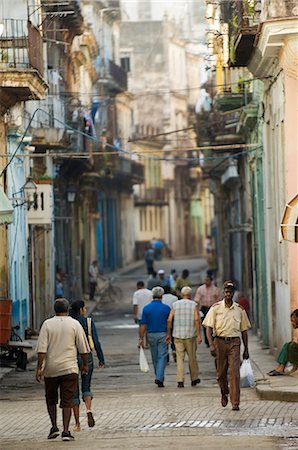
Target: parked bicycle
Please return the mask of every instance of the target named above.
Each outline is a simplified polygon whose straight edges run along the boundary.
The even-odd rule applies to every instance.
[[[95,297],[97,297],[99,302],[105,304],[111,303],[115,303],[119,302],[122,298],[123,293],[122,292],[121,288],[119,286],[115,285],[115,277],[107,278],[100,274],[98,277],[96,290],[95,293]]]

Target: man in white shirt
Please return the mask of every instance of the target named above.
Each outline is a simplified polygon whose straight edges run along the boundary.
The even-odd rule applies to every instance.
[[[52,426],[47,439],[54,439],[60,435],[57,425],[57,415],[58,389],[60,386],[60,406],[63,411],[63,431],[61,435],[63,441],[69,441],[74,439],[69,430],[69,425],[73,403],[74,395],[77,389],[79,368],[77,362],[77,352],[81,355],[83,363],[82,369],[82,373],[88,374],[88,362],[87,358],[90,350],[85,333],[80,323],[76,320],[68,316],[69,306],[69,302],[64,297],[56,300],[54,304],[55,316],[49,319],[45,320],[40,330],[39,337],[37,343],[36,350],[38,357],[36,372],[36,379],[39,383],[44,375],[46,403]]]
[[[175,295],[173,295],[171,290],[170,286],[166,285],[164,288],[164,292],[165,292],[162,298],[162,303],[166,304],[167,305],[172,309],[173,303],[177,301],[178,299],[179,298]]]
[[[141,322],[143,309],[145,305],[151,302],[153,298],[152,295],[152,291],[146,288],[143,281],[138,281],[137,284],[137,290],[134,292],[133,297],[133,309],[134,321],[139,324],[139,328]],[[146,348],[147,346],[147,335],[146,337],[146,341],[144,345]]]

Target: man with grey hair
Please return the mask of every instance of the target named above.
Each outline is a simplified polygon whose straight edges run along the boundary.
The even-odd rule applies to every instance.
[[[202,341],[200,333],[200,323],[198,309],[196,303],[191,300],[192,294],[192,289],[187,286],[181,289],[182,299],[174,303],[173,302],[173,307],[167,321],[167,342],[170,343],[173,335],[176,350],[177,370],[177,378],[178,388],[184,388],[184,364],[185,352],[188,356],[190,374],[191,380],[191,386],[195,386],[201,381],[198,377],[198,365],[196,356],[197,344],[201,344]],[[172,334],[173,318],[174,320],[174,325],[173,332]]]
[[[64,298],[60,298],[55,301],[54,306],[55,316],[44,321],[40,330],[39,337],[37,343],[36,350],[38,357],[36,372],[36,379],[39,383],[44,375],[46,403],[52,426],[47,439],[54,439],[60,435],[57,425],[57,416],[58,388],[60,388],[60,407],[62,408],[63,424],[64,429],[61,435],[63,441],[70,441],[74,439],[69,430],[69,425],[74,396],[77,389],[79,370],[77,360],[77,352],[81,355],[83,363],[81,370],[83,374],[87,374],[88,370],[88,354],[90,350],[83,328],[79,322],[68,315],[69,307],[69,302]]]
[[[152,289],[153,300],[145,306],[143,310],[140,331],[140,345],[144,348],[144,337],[146,330],[148,333],[148,337],[155,374],[155,383],[159,388],[164,387],[164,373],[167,362],[168,346],[166,342],[167,320],[171,310],[168,306],[162,303],[162,297],[164,293],[164,288],[157,286]]]

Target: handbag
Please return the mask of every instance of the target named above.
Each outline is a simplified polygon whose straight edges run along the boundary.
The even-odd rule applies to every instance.
[[[87,323],[88,337],[88,341],[91,352],[94,348],[95,347],[92,335],[91,324],[91,318],[87,318]]]
[[[255,383],[254,376],[251,364],[249,359],[245,359],[242,363],[240,369],[240,386],[243,387],[254,387]]]
[[[143,347],[140,347],[139,361],[140,371],[145,372],[145,373],[149,371],[149,366],[146,357]]]

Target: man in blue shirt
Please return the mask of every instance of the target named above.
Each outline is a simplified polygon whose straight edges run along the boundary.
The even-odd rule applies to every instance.
[[[167,320],[170,313],[170,307],[162,303],[162,297],[164,293],[164,289],[158,285],[152,289],[153,300],[149,304],[145,306],[143,310],[140,331],[140,345],[144,347],[144,336],[147,329],[148,335],[148,340],[150,347],[153,365],[154,365],[155,377],[155,382],[158,387],[164,387],[164,373],[167,362],[168,346],[166,342],[167,328]]]

